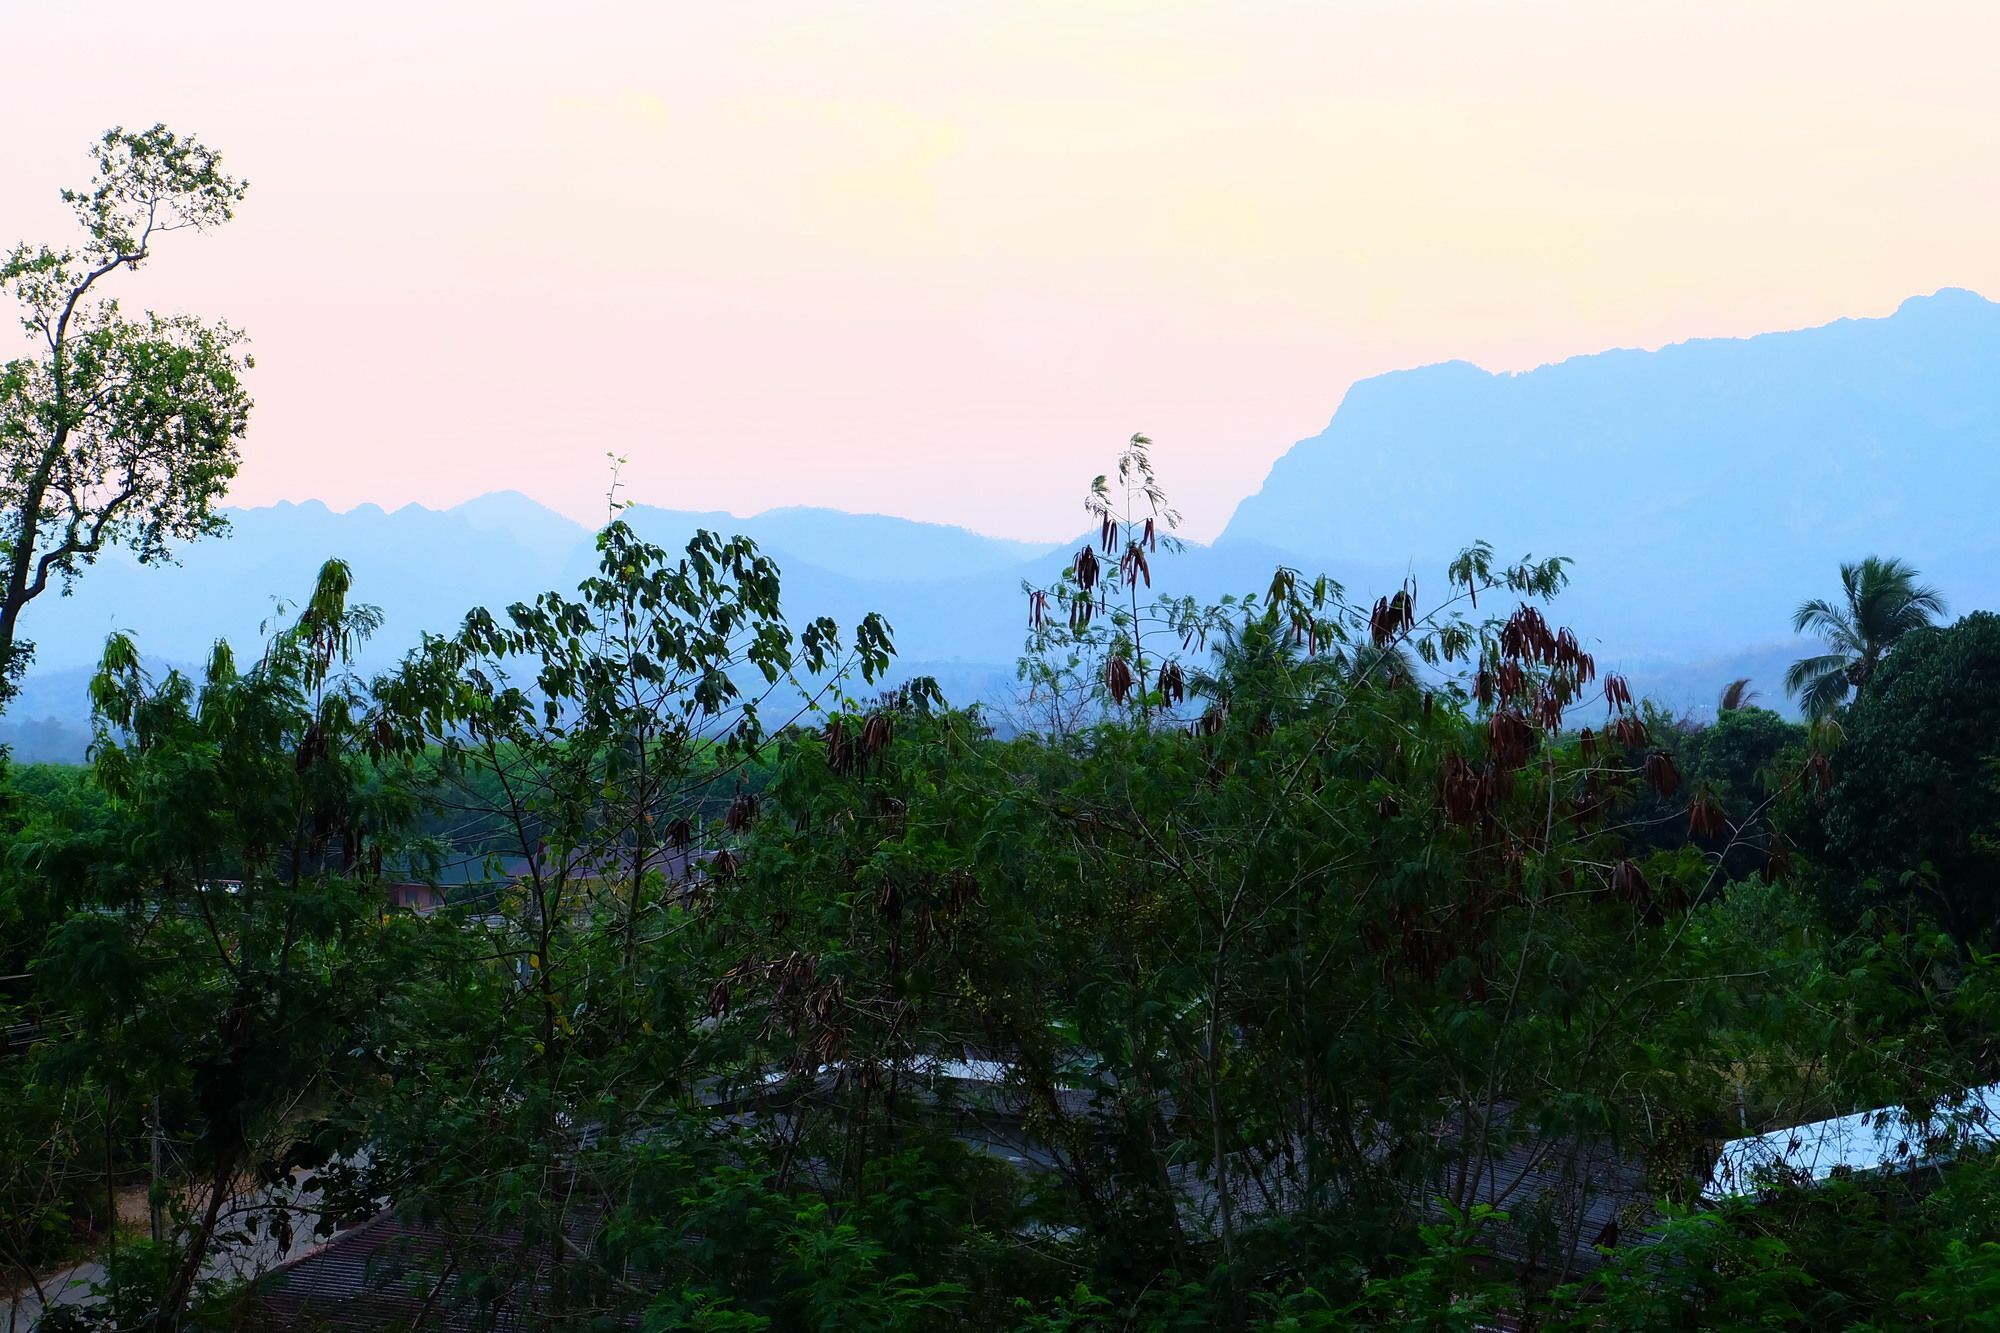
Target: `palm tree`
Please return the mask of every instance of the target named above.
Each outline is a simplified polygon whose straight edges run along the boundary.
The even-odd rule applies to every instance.
[[[1751,681],[1748,677],[1735,679],[1721,692],[1717,708],[1718,713],[1734,711],[1748,707],[1760,696],[1760,692],[1749,688]]]
[[[1905,633],[1929,626],[1946,611],[1944,599],[1936,589],[1916,583],[1919,572],[1899,559],[1870,556],[1858,564],[1841,565],[1844,605],[1823,598],[1803,602],[1794,617],[1794,631],[1824,640],[1828,651],[1796,661],[1785,675],[1785,689],[1798,696],[1808,718],[1828,716],[1868,681],[1884,656]]]
[[[1233,715],[1259,725],[1272,725],[1297,716],[1333,691],[1345,692],[1372,686],[1396,688],[1417,680],[1417,666],[1400,646],[1379,647],[1365,643],[1347,651],[1311,653],[1273,611],[1222,625],[1209,668],[1192,670],[1188,683],[1189,692],[1227,706]]]

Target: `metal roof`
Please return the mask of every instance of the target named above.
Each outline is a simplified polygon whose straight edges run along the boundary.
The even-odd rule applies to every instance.
[[[407,1221],[387,1213],[339,1234],[320,1247],[271,1271],[255,1285],[241,1328],[256,1333],[303,1329],[340,1330],[426,1329],[452,1333],[510,1333],[530,1326],[548,1306],[551,1288],[547,1247],[524,1245],[518,1233],[484,1236],[440,1223]]]
[[[1745,1195],[1776,1185],[1820,1183],[1838,1174],[1899,1173],[1950,1160],[1971,1149],[2000,1144],[2000,1083],[1971,1090],[1919,1117],[1900,1107],[1877,1108],[1729,1141],[1721,1149],[1702,1194],[1712,1202]]]

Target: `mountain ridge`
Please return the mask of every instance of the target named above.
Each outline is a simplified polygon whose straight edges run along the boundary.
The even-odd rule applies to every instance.
[[[1901,555],[1979,600],[2000,592],[1983,568],[1994,547],[1983,508],[1967,498],[2000,490],[2000,306],[1961,288],[1903,301],[1894,314],[1737,338],[1693,339],[1652,351],[1612,350],[1514,373],[1490,373],[1461,360],[1393,373],[1354,384],[1321,434],[1298,442],[1276,461],[1262,487],[1238,505],[1217,546],[1255,537],[1314,559],[1369,557],[1433,564],[1476,537],[1503,552],[1533,549],[1577,558],[1572,612],[1578,624],[1641,651],[1715,651],[1767,635],[1803,597],[1825,590],[1839,563],[1876,551]]]
[[[1502,560],[1552,552],[1576,558],[1573,583],[1554,609],[1611,668],[1655,684],[1675,707],[1707,707],[1726,672],[1769,671],[1798,600],[1831,590],[1839,562],[1874,552],[1907,557],[1948,593],[1954,613],[2000,602],[2000,545],[1980,497],[2000,492],[2000,306],[1961,288],[1903,301],[1894,314],[1737,338],[1696,338],[1653,350],[1613,349],[1518,372],[1489,372],[1461,359],[1397,371],[1353,384],[1321,433],[1289,448],[1213,543],[1156,564],[1162,590],[1205,598],[1263,590],[1276,563],[1333,575],[1363,600],[1413,574],[1428,582],[1463,545],[1484,538]],[[354,568],[356,598],[382,605],[385,627],[364,662],[383,667],[427,632],[450,632],[473,606],[501,607],[551,588],[571,588],[595,565],[592,530],[519,492],[496,490],[443,509],[365,503],[340,512],[315,499],[229,510],[235,535],[186,548],[179,565],[151,570],[109,554],[65,597],[38,601],[28,619],[39,650],[28,693],[0,727],[1,739],[45,718],[72,727],[83,714],[80,683],[111,629],[130,630],[154,661],[200,662],[216,637],[253,641],[274,600],[304,598],[320,561],[339,555]],[[1022,542],[947,524],[788,505],[747,517],[633,503],[622,514],[648,540],[676,546],[700,526],[747,534],[779,562],[792,616],[830,614],[845,624],[878,610],[892,622],[902,662],[923,663],[980,692],[1004,688],[1027,629],[1020,583],[1054,579],[1075,543]]]

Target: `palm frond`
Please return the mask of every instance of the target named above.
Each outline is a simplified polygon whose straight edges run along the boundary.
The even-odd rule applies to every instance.
[[[1735,679],[1724,688],[1718,701],[1718,712],[1731,712],[1748,706],[1759,696],[1759,692],[1749,688],[1751,681],[1748,677]]]
[[[1869,647],[1871,659],[1907,632],[1927,626],[1944,611],[1944,599],[1937,589],[1917,583],[1918,571],[1900,559],[1869,556],[1857,566],[1843,566],[1843,582],[1847,585],[1853,620]]]
[[[1909,609],[1923,613],[1930,620],[1942,619],[1947,613],[1947,603],[1940,590],[1928,585],[1921,585],[1911,589],[1907,604]]]
[[[1817,682],[1826,677],[1835,677],[1840,681],[1842,690],[1846,689],[1846,672],[1852,660],[1846,655],[1839,653],[1825,653],[1804,658],[1795,662],[1787,669],[1784,679],[1784,688],[1788,694],[1797,695],[1816,687]]]
[[[1800,634],[1812,633],[1816,637],[1832,641],[1837,639],[1854,637],[1854,623],[1849,611],[1823,598],[1815,598],[1801,604],[1793,616],[1793,631]]]
[[[1817,720],[1830,716],[1845,702],[1851,687],[1844,670],[1829,672],[1813,677],[1800,693],[1801,708],[1808,718]]]

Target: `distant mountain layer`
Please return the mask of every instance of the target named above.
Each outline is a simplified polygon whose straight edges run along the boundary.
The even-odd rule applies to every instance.
[[[305,597],[320,563],[336,555],[353,565],[356,598],[382,607],[386,624],[372,657],[384,661],[414,644],[423,631],[448,632],[475,606],[500,607],[550,588],[572,588],[595,567],[594,532],[523,496],[503,491],[442,511],[411,505],[390,512],[369,504],[338,514],[317,501],[229,511],[230,535],[187,547],[176,566],[146,569],[119,553],[106,556],[65,599],[45,598],[31,610],[38,674],[94,662],[109,631],[132,631],[149,653],[173,660],[200,660],[217,637],[254,641],[281,602]],[[645,538],[677,550],[700,528],[750,536],[786,571],[788,603],[798,615],[818,609],[809,593],[832,600],[836,612],[858,613],[883,598],[920,607],[953,605],[953,585],[996,577],[1009,591],[1050,547],[982,536],[961,528],[828,510],[782,509],[747,518],[633,505],[621,515]]]
[[[1235,513],[1220,542],[1257,541],[1326,560],[1408,561],[1427,571],[1474,537],[1489,540],[1502,555],[1529,549],[1576,558],[1575,585],[1559,608],[1565,619],[1618,652],[1690,660],[1776,639],[1802,597],[1833,592],[1837,563],[1880,552],[1912,561],[1962,609],[1995,604],[2000,582],[1992,504],[2000,494],[2000,306],[1963,290],[1909,300],[1893,316],[1744,339],[1691,341],[1652,352],[1613,351],[1501,376],[1459,361],[1386,375],[1353,385],[1326,431],[1293,447]]]
[[[187,547],[178,565],[148,569],[117,553],[104,557],[66,598],[46,597],[29,612],[38,645],[35,676],[94,663],[112,629],[134,633],[148,654],[175,661],[201,661],[216,638],[256,642],[280,605],[306,596],[320,562],[338,555],[353,566],[355,599],[380,606],[385,622],[368,658],[385,662],[414,644],[423,632],[453,630],[472,606],[500,607],[550,588],[570,589],[595,569],[594,533],[518,495],[488,495],[442,512],[413,505],[389,512],[368,504],[337,514],[316,501],[231,511],[229,536]],[[621,515],[642,537],[677,551],[698,528],[748,535],[781,566],[787,612],[795,619],[827,613],[848,624],[872,610],[890,617],[903,655],[941,661],[1012,663],[1026,630],[1021,581],[1047,582],[1060,573],[1072,549],[1011,542],[891,517],[789,509],[742,519],[723,513],[688,513],[634,505]],[[1285,553],[1241,542],[1224,553],[1192,544],[1180,557],[1160,559],[1166,588],[1212,596],[1263,588]]]
[[[384,625],[360,657],[364,670],[385,669],[428,632],[450,632],[476,605],[497,609],[549,589],[571,590],[595,568],[594,533],[518,495],[496,493],[441,512],[412,505],[390,512],[368,504],[340,514],[315,501],[232,511],[230,535],[187,548],[179,565],[147,569],[120,555],[106,556],[65,599],[46,598],[29,613],[38,652],[23,694],[0,724],[0,738],[23,760],[80,756],[88,735],[85,685],[108,632],[127,630],[154,663],[181,665],[203,662],[217,637],[241,646],[260,642],[284,603],[306,597],[320,563],[337,555],[353,567],[353,599],[380,607]],[[1012,542],[904,519],[821,510],[782,510],[743,519],[720,513],[688,513],[634,505],[622,514],[642,536],[673,550],[699,528],[749,535],[780,564],[785,610],[794,623],[827,614],[847,628],[872,611],[889,619],[898,653],[897,677],[933,674],[954,700],[1006,704],[1027,627],[1022,582],[1048,583],[1060,574],[1070,549]],[[1159,590],[1208,598],[1263,589],[1287,554],[1240,542],[1225,550],[1195,546],[1156,565]],[[1359,586],[1393,582],[1401,571],[1357,566],[1340,572]]]
[[[1779,665],[1800,650],[1785,630],[1801,598],[1834,591],[1836,564],[1873,552],[1908,558],[1944,589],[1956,611],[2000,605],[2000,540],[1987,515],[2000,486],[2000,305],[1950,289],[1905,303],[1893,316],[1794,332],[1585,356],[1522,374],[1494,375],[1458,361],[1379,377],[1353,385],[1326,431],[1285,453],[1214,544],[1158,561],[1161,590],[1210,598],[1263,589],[1279,563],[1329,573],[1369,598],[1413,572],[1433,591],[1450,556],[1477,537],[1503,557],[1556,552],[1576,558],[1575,583],[1555,609],[1613,665],[1675,707],[1704,706],[1732,675],[1751,674],[1774,704]],[[320,561],[338,555],[354,565],[356,598],[382,606],[386,624],[365,662],[384,667],[427,631],[449,632],[472,606],[500,607],[550,588],[572,588],[595,564],[590,531],[525,497],[497,492],[449,509],[361,507],[338,514],[315,502],[233,511],[231,536],[188,548],[179,566],[146,570],[115,554],[87,573],[72,598],[43,598],[26,618],[40,649],[27,691],[0,726],[21,757],[73,757],[84,738],[83,682],[110,629],[130,630],[155,661],[200,662],[216,637],[254,643],[277,600],[305,597]],[[955,698],[1005,700],[1026,625],[1020,582],[1053,578],[1068,550],[891,517],[794,507],[745,518],[634,505],[624,515],[648,539],[678,547],[699,527],[749,535],[780,562],[793,619],[827,613],[847,624],[876,609],[893,624],[904,670],[937,673]]]

